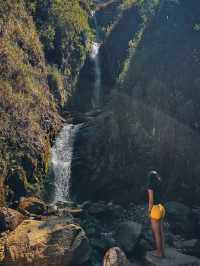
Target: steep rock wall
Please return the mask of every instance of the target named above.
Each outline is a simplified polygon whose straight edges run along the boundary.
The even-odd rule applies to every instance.
[[[124,66],[121,71],[116,72],[116,63],[110,69],[113,74],[115,91],[110,96],[110,100],[96,120],[88,123],[78,142],[82,147],[82,159],[80,168],[74,168],[74,176],[72,190],[78,191],[80,199],[104,199],[124,202],[144,200],[145,194],[146,177],[148,170],[155,168],[160,172],[164,179],[166,191],[166,199],[173,198],[177,200],[185,200],[191,203],[196,203],[196,199],[199,199],[200,184],[199,175],[200,144],[199,135],[199,102],[198,85],[199,47],[200,38],[199,31],[199,4],[195,1],[143,1],[140,6],[144,12],[139,14],[150,14],[149,19],[143,19],[140,37],[134,37]],[[126,33],[126,23],[118,33],[119,43],[115,48],[120,47],[120,41]],[[157,5],[146,5],[151,2]],[[112,55],[114,48],[110,50]]]

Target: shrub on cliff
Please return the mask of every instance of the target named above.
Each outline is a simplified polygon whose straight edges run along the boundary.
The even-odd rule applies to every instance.
[[[89,26],[88,21],[89,0],[79,2],[78,0],[54,0],[50,1],[44,0],[8,0],[4,1],[0,1],[0,57],[1,61],[0,70],[0,110],[1,114],[0,125],[0,204],[4,205],[5,191],[8,193],[7,198],[12,201],[22,196],[29,191],[35,192],[41,190],[43,179],[48,169],[48,165],[50,154],[50,143],[60,128],[61,124],[61,120],[58,114],[58,107],[62,109],[67,102],[71,92],[81,65],[84,59],[92,37],[92,33]]]
[[[11,187],[18,189],[18,191],[33,190],[40,187],[42,178],[46,172],[48,162],[50,145],[49,140],[60,127],[60,119],[57,112],[55,103],[47,85],[47,73],[42,46],[39,40],[35,26],[31,17],[27,14],[26,9],[22,1],[9,0],[0,2],[0,30],[1,34],[0,39],[1,44],[0,53],[1,62],[0,69],[0,109],[1,113],[0,126],[0,153],[2,153],[0,164],[1,190],[0,192],[3,196],[3,191],[5,191],[5,183],[8,185],[9,198],[15,199],[16,194]],[[21,184],[19,188],[16,184]],[[7,184],[4,179],[7,179]]]
[[[142,5],[144,4],[144,0],[122,0],[122,7],[125,8],[130,8],[133,4]]]
[[[26,4],[31,13],[32,14],[38,28],[41,40],[44,46],[45,54],[48,62],[52,64],[57,64],[59,68],[61,68],[64,73],[68,75],[69,69],[71,74],[72,74],[74,67],[77,63],[77,61],[82,60],[85,55],[85,53],[89,47],[92,36],[92,33],[88,23],[88,15],[86,11],[82,8],[78,0],[66,0],[62,1],[58,0],[48,1],[36,0],[32,0],[31,2]],[[74,56],[68,56],[71,52]],[[88,4],[86,1],[86,7]]]

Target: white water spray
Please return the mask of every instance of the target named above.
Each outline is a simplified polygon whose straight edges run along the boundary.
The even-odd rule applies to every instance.
[[[100,101],[101,85],[101,71],[99,54],[100,46],[101,46],[100,39],[99,30],[95,14],[95,11],[91,11],[91,16],[92,14],[95,23],[96,33],[96,41],[94,42],[93,43],[91,51],[91,55],[90,55],[95,64],[95,80],[94,97],[94,102],[93,100],[94,107],[98,105]]]
[[[74,142],[77,134],[82,124],[72,125],[74,124],[68,124],[63,127],[56,140],[56,142],[52,149],[52,162],[55,179],[54,186],[55,184],[54,197],[54,202],[70,200],[70,195],[69,191],[70,187],[71,167],[72,162],[73,158],[73,152]]]

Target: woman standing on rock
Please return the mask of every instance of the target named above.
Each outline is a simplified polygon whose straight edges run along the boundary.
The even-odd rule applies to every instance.
[[[156,256],[161,258],[164,257],[164,240],[163,225],[163,221],[165,214],[165,209],[163,205],[162,204],[162,188],[161,190],[162,184],[162,180],[159,174],[155,171],[150,171],[149,175],[148,176],[148,204],[149,216],[151,221],[151,225],[154,237],[156,244]]]

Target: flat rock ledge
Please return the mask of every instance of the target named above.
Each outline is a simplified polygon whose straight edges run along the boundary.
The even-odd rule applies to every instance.
[[[172,248],[168,248],[165,250],[166,256],[163,260],[152,255],[155,254],[155,251],[147,252],[145,258],[145,266],[200,266],[200,259],[199,259],[195,257],[183,254],[177,251],[176,249]]]

